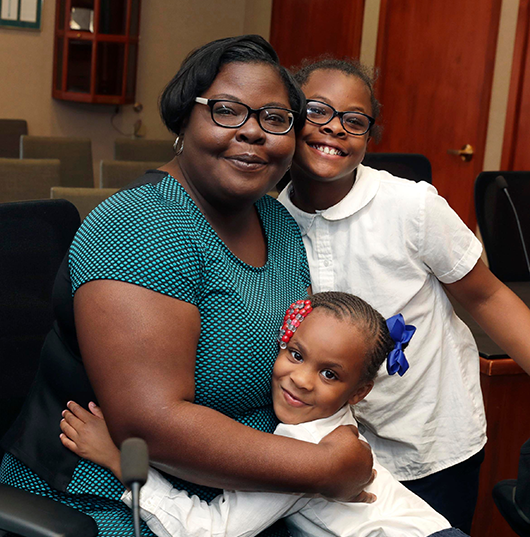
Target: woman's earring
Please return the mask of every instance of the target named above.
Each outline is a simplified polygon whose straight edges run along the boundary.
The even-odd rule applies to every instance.
[[[175,140],[174,144],[173,145],[173,149],[175,153],[176,157],[182,154],[184,147],[184,135],[178,135]]]

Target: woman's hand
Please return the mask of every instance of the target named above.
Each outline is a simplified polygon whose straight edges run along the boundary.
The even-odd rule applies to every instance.
[[[371,449],[368,443],[360,439],[357,427],[350,425],[339,427],[322,439],[319,445],[327,450],[327,456],[332,466],[331,473],[338,477],[323,485],[321,494],[328,498],[343,501],[349,501],[371,503],[376,500],[376,496],[364,490],[376,478],[376,473],[373,467],[373,459]]]

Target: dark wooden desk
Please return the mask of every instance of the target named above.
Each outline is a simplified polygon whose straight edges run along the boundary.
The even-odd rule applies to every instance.
[[[494,504],[491,494],[494,485],[500,480],[513,478],[517,476],[519,452],[522,445],[530,436],[530,377],[493,342],[470,316],[457,304],[453,303],[458,316],[469,326],[477,342],[480,358],[481,385],[486,409],[488,442],[486,446],[484,462],[481,469],[479,496],[471,533],[472,537],[517,537],[503,518]],[[530,306],[530,282],[515,282],[507,285]]]

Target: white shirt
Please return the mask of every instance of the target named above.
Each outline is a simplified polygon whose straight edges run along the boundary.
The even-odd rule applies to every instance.
[[[477,348],[470,331],[455,314],[440,282],[453,283],[465,276],[475,265],[481,255],[482,245],[433,187],[425,182],[417,183],[360,165],[354,187],[339,204],[314,214],[305,213],[293,205],[289,197],[290,184],[278,197],[300,226],[308,256],[313,292],[332,290],[349,292],[366,300],[386,318],[401,312],[407,323],[418,328],[405,354],[411,367],[403,377],[388,375],[383,365],[371,394],[356,406],[356,416],[363,425],[361,429],[382,464],[401,480],[421,478],[466,460],[479,451],[486,442],[486,422],[479,380],[479,362]]]
[[[155,470],[150,469],[147,483],[141,490],[141,515],[153,532],[160,537],[250,537],[256,535],[280,518],[287,516],[287,524],[292,536],[337,537],[424,537],[450,527],[449,522],[426,503],[399,483],[381,465],[374,461],[377,477],[366,490],[377,495],[377,500],[373,504],[337,502],[295,494],[225,491],[210,504],[175,488]],[[297,425],[280,424],[276,429],[275,434],[317,443],[339,425],[355,424],[350,408],[346,406],[331,417]],[[127,505],[131,506],[131,493],[127,491],[122,498]]]

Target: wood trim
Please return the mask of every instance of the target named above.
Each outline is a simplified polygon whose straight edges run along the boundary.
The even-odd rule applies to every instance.
[[[527,56],[530,46],[529,42],[530,38],[530,0],[520,0],[513,59],[506,119],[505,130],[501,163],[501,169],[507,171],[514,170],[515,155],[517,144],[517,132],[519,125],[520,112],[523,95],[523,86],[525,75],[525,67],[527,60]]]
[[[127,40],[125,46],[124,56],[122,85],[121,92],[121,96],[125,98],[126,92],[127,78],[128,70],[129,52],[130,42],[129,38],[130,34],[131,18],[132,4],[132,0],[127,0],[127,6],[125,36],[126,34]]]
[[[526,375],[525,371],[515,362],[511,358],[501,359],[487,359],[480,356],[480,373],[487,376],[510,375]]]

